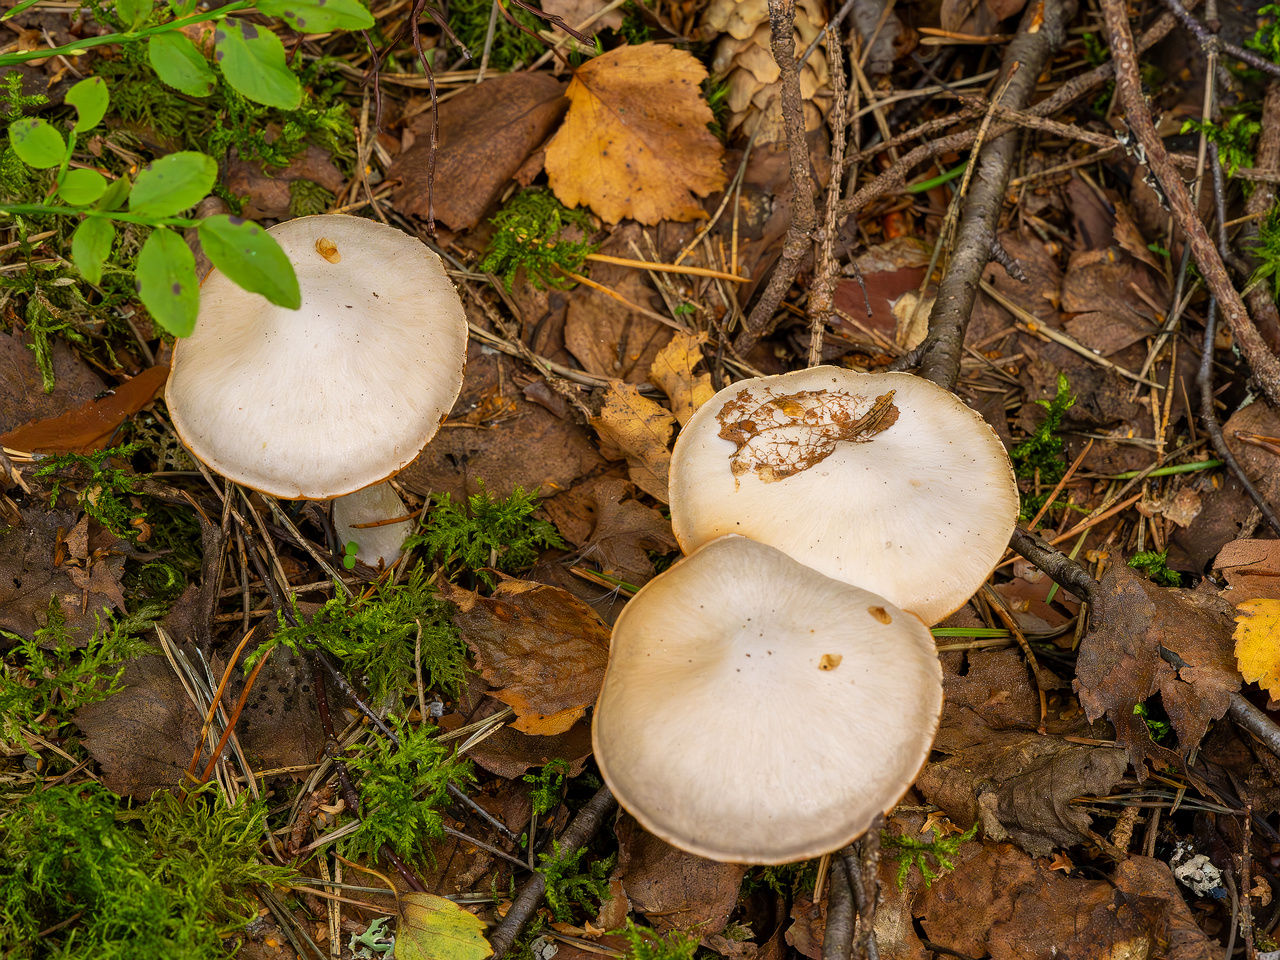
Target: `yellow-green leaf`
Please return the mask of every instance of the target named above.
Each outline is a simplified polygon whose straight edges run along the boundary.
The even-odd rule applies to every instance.
[[[1255,682],[1268,691],[1272,699],[1280,699],[1280,599],[1255,599],[1238,604],[1237,609],[1240,615],[1236,618],[1237,626],[1234,633],[1236,657],[1240,671],[1246,681]]]
[[[400,896],[400,915],[396,935],[396,955],[399,960],[484,960],[492,955],[493,951],[483,934],[485,923],[448,899],[424,893],[409,893]]]

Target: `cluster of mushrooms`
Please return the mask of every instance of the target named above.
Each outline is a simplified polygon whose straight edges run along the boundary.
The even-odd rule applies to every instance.
[[[734,383],[700,408],[679,434],[669,476],[672,523],[686,557],[640,590],[618,618],[593,727],[595,756],[606,781],[623,806],[649,831],[684,850],[723,861],[777,865],[844,847],[904,794],[927,757],[942,709],[941,674],[929,626],[963,604],[991,571],[1009,541],[1019,504],[1009,459],[994,432],[954,395],[916,376],[819,368]],[[415,237],[360,217],[323,215],[285,221],[270,230],[294,265],[303,299],[299,311],[276,307],[215,271],[204,283],[196,332],[177,346],[165,396],[175,429],[193,455],[229,480],[281,498],[331,500],[338,543],[356,540],[362,562],[393,562],[411,526],[398,497],[385,481],[407,466],[434,436],[461,389],[467,337],[466,314],[439,258]]]
[[[727,862],[777,865],[841,849],[899,801],[927,758],[943,706],[941,671],[929,627],[965,603],[999,561],[1017,520],[1018,494],[1008,455],[990,427],[954,395],[921,378],[901,373],[867,374],[826,366],[734,383],[701,407],[678,436],[671,465],[670,498],[674,533],[687,556],[642,588],[623,610],[613,629],[608,670],[593,718],[594,754],[610,790],[647,830],[688,852]]]

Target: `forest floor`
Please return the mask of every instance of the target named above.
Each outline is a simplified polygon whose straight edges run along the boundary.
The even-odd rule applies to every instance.
[[[548,960],[1050,958],[1280,956],[1280,313],[1280,8],[1113,0],[947,0],[894,5],[883,0],[541,0],[385,0],[238,0],[229,4],[2,0],[0,103],[11,137],[0,158],[0,945],[3,957],[371,957]],[[647,832],[604,785],[590,730],[616,620],[633,596],[682,557],[673,526],[672,445],[698,408],[740,381],[822,364],[860,373],[911,372],[958,396],[1010,455],[1020,514],[1010,547],[964,606],[932,626],[946,700],[930,755],[901,801],[844,851],[781,866],[750,866],[696,857]],[[464,306],[469,333],[462,389],[435,437],[392,481],[407,549],[392,565],[358,559],[324,500],[281,499],[228,480],[185,449],[164,391],[212,265],[237,284],[289,305],[292,269],[257,228],[320,212],[352,214],[416,237],[438,254]],[[795,756],[833,717],[785,691],[759,704]],[[351,426],[280,438],[320,462],[366,442]],[[396,392],[339,371],[306,404]],[[926,587],[964,559],[952,548],[911,576]],[[743,768],[723,790],[749,789],[759,774]],[[961,496],[966,524],[993,508]],[[850,497],[834,483],[823,492],[835,513]],[[359,413],[372,439],[386,407]]]

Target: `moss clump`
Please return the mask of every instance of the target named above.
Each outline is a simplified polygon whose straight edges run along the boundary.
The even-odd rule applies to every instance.
[[[547,189],[535,188],[520,192],[490,221],[497,229],[487,249],[480,269],[499,275],[510,290],[517,271],[523,270],[529,282],[539,288],[572,286],[573,282],[556,269],[579,272],[586,257],[599,247],[585,238],[595,231],[590,216],[585,210],[566,208]],[[564,233],[571,229],[578,231],[584,239],[569,239]]]

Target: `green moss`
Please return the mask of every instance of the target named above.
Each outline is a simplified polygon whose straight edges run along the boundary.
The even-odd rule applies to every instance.
[[[886,831],[881,832],[881,847],[900,863],[896,879],[899,887],[903,887],[912,866],[918,867],[926,886],[943,873],[954,868],[953,858],[957,855],[961,846],[975,837],[978,829],[976,822],[971,828],[963,833],[939,837],[928,844],[906,835],[896,835]],[[930,861],[937,865],[937,871],[930,865]]]
[[[324,213],[332,204],[335,198],[333,193],[311,180],[298,179],[290,182],[289,187],[290,196],[289,211],[291,218]]]
[[[381,583],[370,596],[354,599],[339,597],[330,600],[312,616],[300,615],[298,627],[281,624],[271,639],[259,646],[245,664],[246,671],[269,649],[282,643],[294,650],[321,648],[342,659],[347,674],[362,677],[375,703],[411,689],[415,678],[414,653],[420,627],[424,680],[431,689],[454,695],[465,680],[466,648],[452,622],[452,606],[439,598],[428,582],[420,563],[403,584]]]
[[[537,496],[518,487],[507,499],[499,500],[489,495],[482,483],[480,492],[471,496],[465,509],[453,503],[449,494],[440,495],[428,515],[422,532],[406,539],[405,549],[422,545],[430,557],[437,560],[452,576],[469,569],[491,587],[497,583],[489,568],[512,574],[532,565],[542,549],[564,545],[551,523],[532,517],[538,506]]]
[[[65,957],[105,960],[161,956],[174,960],[212,960],[226,956],[221,937],[255,917],[249,885],[284,881],[293,871],[257,862],[257,846],[263,831],[265,806],[250,803],[247,792],[231,807],[211,792],[194,796],[185,804],[160,794],[144,807],[136,827],[119,822],[119,801],[102,786],[91,784],[40,789],[9,806],[0,822],[0,952],[12,960]]]
[[[520,30],[499,12],[496,22],[494,37],[490,51],[489,67],[497,71],[510,70],[518,64],[528,65],[544,51],[547,45],[538,38]],[[449,24],[459,39],[471,52],[477,65],[482,57],[492,6],[491,0],[454,0],[449,6]],[[548,26],[545,21],[507,1],[504,6],[514,19],[534,34]]]
[[[146,513],[138,505],[138,477],[112,462],[126,462],[138,449],[133,445],[124,445],[85,455],[63,454],[46,459],[35,473],[37,479],[53,478],[49,499],[50,507],[56,503],[64,485],[75,483],[77,503],[85,513],[117,537],[133,540],[138,534],[140,524],[145,521]]]
[[[1066,375],[1058,374],[1056,397],[1051,400],[1037,400],[1037,404],[1045,408],[1046,417],[1032,435],[1016,446],[1009,454],[1019,479],[1032,479],[1038,475],[1041,484],[1051,486],[1064,476],[1067,468],[1063,455],[1063,440],[1057,434],[1066,411],[1074,405],[1076,397],[1071,393]],[[1029,520],[1045,502],[1048,492],[1037,495],[1033,492],[1022,496],[1020,519]]]
[[[628,919],[627,927],[621,932],[628,942],[628,957],[632,960],[693,960],[699,945],[699,938],[696,934],[686,933],[675,930],[663,935],[649,928],[636,926],[632,920]]]
[[[473,779],[470,764],[431,736],[432,728],[410,725],[393,716],[392,722],[399,740],[398,746],[380,737],[361,754],[347,761],[357,774],[362,794],[363,818],[358,830],[346,844],[349,854],[374,859],[384,844],[409,863],[420,863],[429,857],[425,841],[444,838],[443,820],[439,812],[449,801],[448,788],[450,784],[461,785]]]
[[[533,812],[540,816],[547,813],[560,803],[563,798],[565,790],[565,779],[569,772],[570,767],[568,762],[561,758],[553,758],[542,767],[538,774],[526,774],[522,778],[525,782],[533,784],[530,795]]]
[[[1137,553],[1127,562],[1129,566],[1140,571],[1151,581],[1163,586],[1180,587],[1182,583],[1181,575],[1167,567],[1168,549],[1164,551],[1145,551]]]
[[[608,876],[616,860],[616,855],[603,859],[595,859],[585,866],[581,862],[589,850],[585,846],[573,851],[561,851],[554,839],[552,853],[539,855],[540,865],[537,870],[544,878],[546,886],[546,901],[558,921],[567,922],[573,920],[573,906],[577,905],[594,915],[602,903],[610,897]]]
[[[586,257],[599,247],[586,239],[595,231],[590,215],[585,210],[565,208],[546,188],[531,188],[516,194],[490,222],[497,228],[480,266],[481,270],[499,275],[510,290],[517,271],[523,270],[529,282],[539,288],[572,286],[573,282],[556,271],[557,267],[574,272],[580,271]],[[583,239],[568,239],[564,233],[571,229],[580,233]]]
[[[159,607],[139,607],[134,615],[117,620],[109,613],[99,620],[97,629],[83,646],[78,646],[65,628],[65,618],[56,596],[50,599],[47,624],[28,639],[0,630],[0,634],[17,644],[0,662],[0,739],[9,744],[21,744],[21,729],[41,732],[46,736],[58,733],[78,707],[100,701],[119,691],[126,662],[153,649],[138,636],[151,629],[155,618],[163,612]]]

